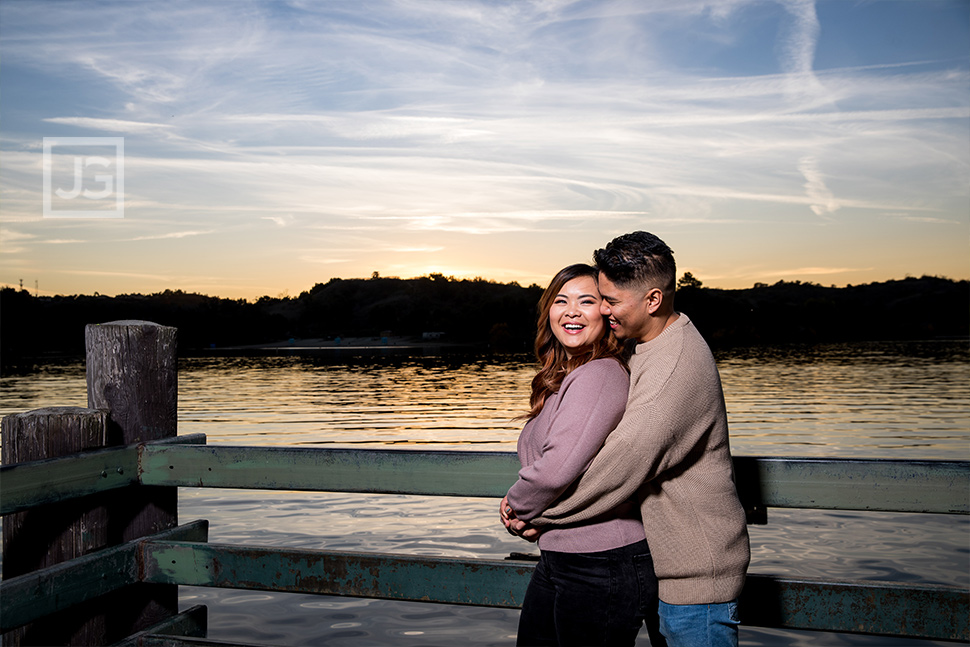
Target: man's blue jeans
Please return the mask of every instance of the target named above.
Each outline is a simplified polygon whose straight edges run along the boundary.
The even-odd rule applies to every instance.
[[[664,643],[658,629],[657,602],[657,582],[646,540],[620,548],[594,553],[569,553],[542,551],[524,598],[518,629],[517,645],[530,647],[545,646],[597,646],[614,647],[633,644],[645,619],[653,647],[663,647]]]
[[[738,622],[737,601],[716,604],[674,605],[659,601],[660,630],[667,639],[668,647],[738,647]]]

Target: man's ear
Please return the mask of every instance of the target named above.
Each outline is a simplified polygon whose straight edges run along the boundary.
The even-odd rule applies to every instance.
[[[646,302],[648,313],[652,315],[658,311],[663,303],[664,297],[662,291],[658,288],[651,288],[644,296],[644,301]]]

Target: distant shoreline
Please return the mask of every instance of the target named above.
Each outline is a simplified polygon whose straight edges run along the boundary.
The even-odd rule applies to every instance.
[[[34,298],[25,291],[0,289],[0,365],[8,366],[51,354],[84,354],[86,325],[119,320],[142,320],[177,328],[181,354],[362,353],[531,352],[536,332],[536,306],[542,291],[538,288],[470,281],[377,279],[332,281],[294,298],[267,298],[251,303],[173,292],[145,296]],[[970,293],[967,282],[927,276],[844,288],[829,288],[814,284],[780,282],[744,290],[727,291],[691,285],[677,290],[677,309],[687,314],[712,348],[745,347],[764,345],[888,340],[965,339],[970,327]]]

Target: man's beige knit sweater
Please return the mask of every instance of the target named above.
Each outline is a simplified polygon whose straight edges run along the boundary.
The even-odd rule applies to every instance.
[[[745,516],[734,485],[725,404],[715,361],[708,346],[686,315],[682,314],[655,339],[638,345],[630,362],[631,378],[628,403],[624,416],[580,480],[541,516],[529,521],[536,525],[563,525],[589,519],[612,509],[633,495],[639,498],[644,527],[659,580],[659,598],[669,604],[707,604],[735,600],[742,589],[750,555]]]

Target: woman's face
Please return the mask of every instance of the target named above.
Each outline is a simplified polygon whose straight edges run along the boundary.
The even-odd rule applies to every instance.
[[[601,297],[594,279],[590,277],[578,277],[565,283],[553,301],[549,313],[549,325],[554,335],[564,347],[568,357],[572,357],[586,351],[602,337],[605,327],[604,321],[600,311]]]

